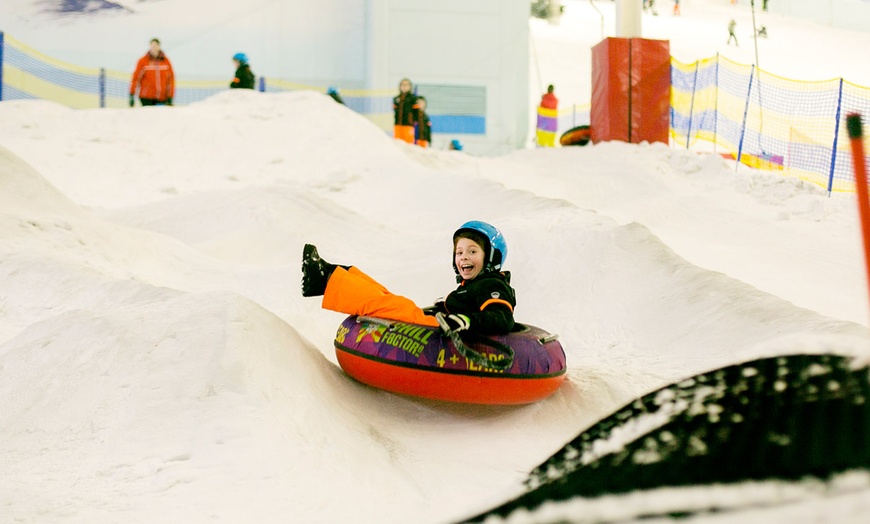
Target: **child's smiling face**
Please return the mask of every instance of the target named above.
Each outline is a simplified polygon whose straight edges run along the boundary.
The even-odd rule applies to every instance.
[[[484,248],[472,240],[467,238],[459,238],[456,244],[454,255],[454,262],[460,276],[465,280],[469,280],[474,278],[480,274],[484,266]]]

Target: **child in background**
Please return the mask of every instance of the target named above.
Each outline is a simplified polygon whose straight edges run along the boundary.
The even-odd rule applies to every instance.
[[[468,330],[485,335],[509,333],[514,325],[513,310],[516,304],[515,293],[510,284],[510,273],[501,271],[507,252],[507,245],[500,231],[488,223],[477,221],[470,221],[463,224],[453,235],[453,268],[460,286],[444,298],[425,310],[418,307],[408,298],[390,293],[386,288],[355,267],[331,264],[320,258],[315,246],[306,243],[303,251],[302,272],[302,293],[304,297],[323,296],[322,308],[353,315],[379,317],[438,328],[438,322],[432,315],[442,313],[451,333]]]
[[[254,89],[255,78],[248,63],[248,56],[244,53],[237,53],[231,58],[236,67],[234,78],[230,84],[230,88]]]
[[[340,104],[345,105],[344,101],[340,95],[340,90],[333,86],[329,86],[327,90],[327,94],[336,102]]]
[[[416,134],[416,144],[424,148],[429,146],[431,142],[431,123],[428,116],[425,112],[427,106],[427,102],[424,96],[417,96],[418,116]]]
[[[405,78],[400,81],[399,88],[399,94],[393,99],[394,115],[394,137],[414,145],[415,139],[415,131],[414,126],[418,118],[417,111],[418,111],[417,98],[412,92],[412,84],[409,79]]]

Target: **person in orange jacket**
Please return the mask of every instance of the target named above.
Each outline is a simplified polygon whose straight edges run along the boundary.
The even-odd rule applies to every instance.
[[[409,79],[405,78],[400,81],[399,88],[399,94],[393,98],[394,116],[394,137],[411,144],[415,144],[415,124],[419,117],[418,113],[419,107],[417,98],[412,91],[412,84]]]
[[[141,106],[166,105],[172,105],[175,87],[175,81],[172,66],[168,58],[160,48],[160,41],[154,37],[150,42],[149,52],[139,59],[132,77],[129,93],[130,97],[129,101],[130,107],[134,107],[134,99],[138,88]]]
[[[540,107],[548,109],[556,110],[558,107],[558,99],[554,93],[554,87],[552,84],[548,86],[547,91],[541,98]]]
[[[482,221],[470,221],[461,225],[454,233],[452,264],[459,285],[455,290],[425,309],[419,307],[408,298],[391,293],[382,285],[354,266],[330,264],[320,257],[315,246],[307,243],[303,250],[302,273],[302,294],[306,297],[322,296],[321,308],[353,315],[373,316],[433,327],[441,326],[434,316],[440,312],[450,332],[469,331],[483,335],[506,334],[514,327],[515,290],[510,286],[510,273],[502,270],[507,253],[507,245],[501,233],[495,226]]]
[[[558,115],[557,111],[558,105],[558,100],[554,93],[554,87],[552,84],[547,87],[547,92],[542,97],[537,111],[536,140],[537,144],[542,147],[555,147],[556,133],[558,126]]]

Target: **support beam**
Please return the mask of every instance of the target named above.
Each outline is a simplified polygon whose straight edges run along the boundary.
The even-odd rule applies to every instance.
[[[630,38],[642,37],[641,24],[642,0],[616,0],[615,33],[617,37]]]

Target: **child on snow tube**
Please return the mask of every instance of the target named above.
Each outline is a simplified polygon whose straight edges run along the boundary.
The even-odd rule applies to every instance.
[[[453,268],[457,276],[458,288],[432,306],[422,309],[405,297],[393,294],[373,279],[355,267],[331,264],[320,258],[315,246],[306,243],[303,251],[302,272],[302,293],[304,297],[323,296],[322,308],[353,315],[380,317],[409,323],[438,327],[439,323],[432,315],[442,313],[451,333],[469,330],[484,335],[507,334],[514,326],[513,310],[516,304],[514,290],[510,285],[510,273],[500,271],[507,254],[507,245],[500,231],[490,224],[479,221],[470,221],[463,224],[453,235]]]

